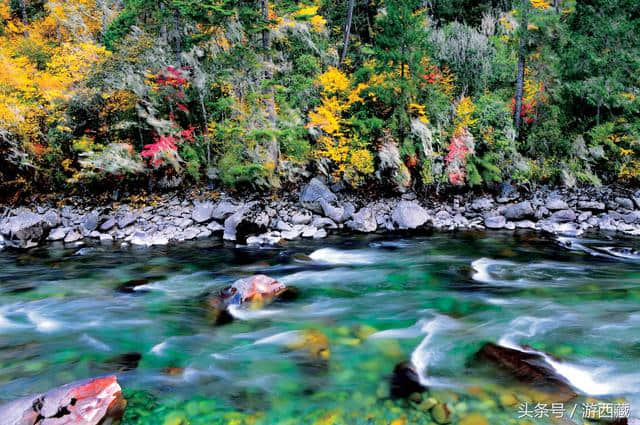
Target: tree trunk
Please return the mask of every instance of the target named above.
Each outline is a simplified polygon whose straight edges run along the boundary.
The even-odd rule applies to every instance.
[[[22,22],[25,27],[24,34],[25,38],[29,36],[28,30],[27,32],[26,26],[28,25],[28,19],[26,5],[25,0],[19,0]]]
[[[514,125],[516,133],[516,137],[519,137],[520,133],[520,129],[522,122],[522,115],[521,117],[524,84],[524,77],[526,54],[526,35],[528,20],[525,12],[523,12],[523,18],[521,22],[521,32],[519,41],[517,73],[514,108]]]
[[[346,57],[349,45],[351,29],[355,0],[348,0],[347,17],[345,26],[344,35],[343,46],[339,62],[338,68],[340,68],[344,61]]]

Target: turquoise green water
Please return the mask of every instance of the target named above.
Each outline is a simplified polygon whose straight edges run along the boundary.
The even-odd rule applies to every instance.
[[[582,395],[609,402],[630,403],[632,412],[640,390],[640,263],[634,250],[640,247],[638,240],[599,238],[559,241],[533,234],[444,233],[414,238],[335,238],[317,242],[302,242],[275,249],[234,249],[209,240],[148,250],[89,247],[77,249],[48,248],[26,253],[0,253],[0,401],[10,400],[86,377],[117,373],[129,401],[124,424],[374,424],[433,423],[435,416],[428,410],[430,402],[447,403],[452,423],[491,424],[549,423],[550,418],[521,418],[523,403],[536,403],[538,396],[468,361],[483,343],[527,344],[563,359],[560,369]],[[221,289],[238,278],[260,273],[267,274],[299,289],[298,299],[234,312],[238,319],[224,326],[213,326],[201,298],[205,293]],[[396,363],[411,359],[418,368],[423,382],[431,389],[414,402],[388,399],[388,379]],[[330,355],[315,356],[324,337],[328,340]],[[567,411],[588,399],[581,397],[566,404]],[[312,351],[301,346],[304,338],[313,343]],[[582,423],[578,406],[575,423]]]

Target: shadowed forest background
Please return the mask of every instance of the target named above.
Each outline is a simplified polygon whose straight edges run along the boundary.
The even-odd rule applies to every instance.
[[[350,188],[380,187],[386,190],[433,190],[445,187],[478,187],[504,181],[521,184],[585,184],[620,183],[636,187],[640,174],[640,4],[634,0],[492,0],[318,0],[314,1],[264,0],[76,0],[70,1],[0,0],[0,197],[13,201],[28,193],[55,191],[74,193],[128,187],[158,190],[208,182],[228,189],[279,190],[319,173]]]

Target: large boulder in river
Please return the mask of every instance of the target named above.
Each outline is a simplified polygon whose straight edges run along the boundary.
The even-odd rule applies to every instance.
[[[0,233],[7,237],[7,245],[19,248],[27,248],[35,246],[48,235],[50,228],[49,222],[41,215],[30,212],[23,212],[4,221],[0,226]]]
[[[432,219],[425,209],[417,203],[412,201],[402,201],[397,204],[392,213],[391,217],[395,226],[400,229],[416,229],[426,224],[426,223]]]
[[[318,213],[323,213],[321,202],[323,200],[329,203],[333,202],[337,200],[337,196],[333,193],[330,190],[319,178],[313,178],[309,183],[302,188],[299,198],[300,203],[306,208]]]
[[[554,400],[559,402],[571,400],[577,396],[576,392],[562,375],[558,374],[548,360],[549,356],[545,354],[526,347],[520,349],[510,348],[492,343],[486,343],[475,355],[475,361],[488,364],[494,367],[500,372],[524,384],[528,385],[546,393],[554,394]]]
[[[350,229],[358,232],[367,233],[375,232],[377,229],[377,221],[373,209],[368,207],[365,207],[353,215],[352,219],[347,222],[346,225]]]
[[[347,203],[343,205],[339,205],[335,202],[330,202],[326,200],[321,198],[319,201],[321,206],[322,211],[325,216],[337,223],[342,223],[351,218],[355,212],[355,208],[353,204]]]
[[[73,383],[44,393],[23,398],[0,406],[0,417],[4,425],[99,425],[108,424],[115,425],[120,423],[126,406],[126,401],[122,396],[121,389],[115,376],[110,376]]]
[[[271,277],[264,275],[255,275],[250,277],[239,279],[229,286],[207,297],[206,304],[210,316],[216,324],[223,324],[233,319],[227,309],[233,305],[239,306],[245,304],[262,304],[270,302],[276,298],[282,296],[285,292],[293,298],[295,295],[295,290],[289,288],[284,284]]]

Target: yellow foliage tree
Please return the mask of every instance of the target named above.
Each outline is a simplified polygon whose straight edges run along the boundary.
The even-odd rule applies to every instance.
[[[314,153],[316,157],[328,159],[334,165],[332,174],[335,179],[343,178],[352,185],[357,186],[364,180],[364,176],[374,171],[372,153],[364,147],[356,135],[351,131],[347,117],[348,110],[356,103],[363,101],[361,93],[369,87],[365,84],[358,84],[355,88],[349,77],[335,67],[331,67],[317,78],[317,83],[322,89],[322,103],[310,113],[307,127],[316,129],[320,134],[317,140],[317,147]]]

